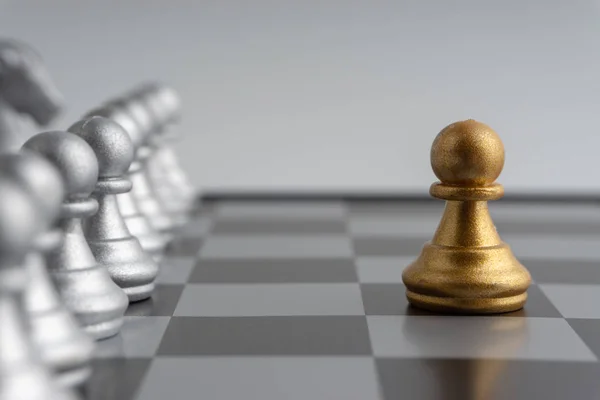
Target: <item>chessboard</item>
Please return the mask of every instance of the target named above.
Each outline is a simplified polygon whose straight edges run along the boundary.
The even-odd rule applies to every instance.
[[[600,204],[592,201],[499,200],[488,205],[498,231],[534,279],[525,308],[513,313],[490,316],[437,315],[409,307],[401,277],[402,269],[417,257],[424,243],[431,239],[443,211],[443,201],[394,198],[314,197],[241,197],[215,196],[203,199],[192,220],[174,237],[163,261],[156,291],[150,300],[130,305],[121,334],[98,343],[92,376],[83,389],[87,400],[192,400],[284,400],[501,399],[565,399],[592,400],[600,397]]]

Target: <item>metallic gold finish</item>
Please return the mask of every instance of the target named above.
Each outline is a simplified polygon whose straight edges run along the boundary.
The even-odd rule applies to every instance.
[[[468,120],[452,124],[442,130],[434,140],[431,151],[431,164],[434,172],[441,181],[431,185],[430,194],[434,197],[446,200],[446,206],[440,223],[431,241],[425,244],[419,257],[403,271],[403,280],[407,289],[406,296],[413,306],[439,312],[471,314],[491,314],[515,311],[523,307],[527,298],[527,290],[531,282],[530,274],[514,256],[509,246],[500,239],[488,210],[487,201],[499,199],[503,194],[502,186],[494,182],[501,172],[504,165],[504,147],[498,135],[488,126],[473,120]]]

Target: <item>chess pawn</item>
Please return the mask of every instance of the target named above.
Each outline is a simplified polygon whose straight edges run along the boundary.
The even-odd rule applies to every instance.
[[[97,200],[90,198],[98,177],[98,162],[93,150],[84,140],[73,134],[61,131],[52,131],[38,134],[29,139],[22,147],[41,154],[60,171],[65,185],[67,196],[63,203],[58,224],[64,236],[59,246],[46,254],[46,262],[50,274],[66,307],[72,312],[83,328],[89,335],[98,340],[117,335],[123,324],[123,317],[128,304],[127,296],[112,280],[107,269],[97,263],[84,236],[82,228],[82,220],[96,213],[98,208]]]
[[[53,378],[52,374],[38,357],[38,351],[32,339],[24,310],[23,297],[28,281],[27,271],[21,263],[37,236],[41,231],[43,216],[34,201],[13,179],[0,176],[0,400],[75,400],[75,395],[66,389],[59,386]]]
[[[180,113],[180,103],[179,98],[173,90],[165,85],[155,84],[147,84],[132,93],[132,99],[137,99],[148,109],[153,121],[153,129],[150,142],[156,149],[147,164],[149,178],[157,194],[158,198],[177,224],[181,226],[187,222],[188,216],[195,202],[196,194],[185,173],[179,164],[171,143],[178,138],[169,127],[171,123],[178,121]]]
[[[124,177],[133,159],[134,149],[128,133],[117,123],[105,117],[95,116],[77,122],[68,130],[84,139],[95,152],[99,166],[99,178],[93,195],[99,205],[98,212],[88,218],[84,224],[84,232],[89,245],[98,262],[107,267],[112,279],[127,293],[130,303],[146,299],[152,296],[159,269],[157,264],[151,256],[144,252],[137,238],[131,235],[119,211],[116,195],[130,191],[132,186],[130,181]]]
[[[487,201],[502,198],[503,187],[495,182],[504,167],[504,147],[498,135],[486,125],[470,119],[452,124],[443,129],[434,140],[431,150],[431,164],[434,172],[440,181],[431,186],[430,193],[433,197],[446,200],[446,206],[440,223],[431,241],[425,244],[419,257],[403,271],[403,280],[407,289],[406,294],[409,301],[414,306],[434,311],[476,314],[504,313],[521,309],[526,301],[531,278],[529,273],[514,256],[509,246],[500,239],[488,210]]]
[[[140,243],[144,251],[150,254],[157,261],[161,260],[167,243],[167,238],[159,233],[150,223],[149,219],[140,210],[131,190],[116,195],[118,205],[120,213],[127,226],[130,234],[136,237]],[[99,116],[108,118],[119,124],[128,133],[135,151],[141,144],[144,139],[138,126],[132,118],[122,110],[112,106],[107,105],[89,111],[84,117],[84,119],[95,116]],[[135,157],[131,163],[127,174],[129,178],[133,175],[138,174],[142,168],[140,163]]]
[[[139,209],[149,220],[152,226],[159,232],[164,235],[168,241],[171,237],[171,232],[175,223],[159,201],[149,179],[146,168],[146,164],[153,152],[152,147],[148,145],[149,136],[152,129],[152,122],[149,114],[142,105],[136,102],[125,99],[115,99],[103,105],[113,107],[124,112],[131,117],[137,126],[143,139],[137,149],[135,157],[139,167],[134,171],[130,171],[129,176],[133,186],[131,191]]]
[[[93,340],[85,334],[71,314],[62,303],[46,267],[43,254],[59,246],[62,239],[61,231],[44,229],[36,238],[32,249],[25,258],[25,266],[29,275],[29,282],[24,295],[25,308],[28,313],[33,340],[39,349],[43,361],[52,368],[57,375],[60,383],[66,386],[78,386],[91,376],[91,360],[94,349]],[[40,156],[24,150],[20,153],[5,154],[0,157],[0,170],[24,188],[47,219],[41,221],[45,229],[56,221],[64,195],[64,186],[59,172],[52,164]]]

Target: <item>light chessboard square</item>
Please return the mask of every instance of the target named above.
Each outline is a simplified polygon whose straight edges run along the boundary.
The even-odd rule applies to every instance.
[[[368,316],[369,332],[376,357],[457,358],[470,358],[481,359],[496,358],[557,361],[583,361],[594,362],[599,360],[564,319],[559,318],[477,317],[470,318],[447,316]]]
[[[250,285],[236,284],[189,284],[184,290],[174,315],[179,316],[220,317],[282,316],[313,315],[364,315],[360,287],[357,283],[323,283],[319,284],[254,284]]]
[[[161,400],[172,398],[179,400],[230,400],[234,399],[257,400],[274,399],[297,400],[331,400],[335,399],[356,400],[379,400],[378,382],[373,361],[370,357],[345,357],[341,358],[329,357],[312,358],[302,357],[259,357],[247,358],[235,357],[219,358],[210,357],[201,359],[185,358],[162,358],[155,360],[148,373],[137,400]]]

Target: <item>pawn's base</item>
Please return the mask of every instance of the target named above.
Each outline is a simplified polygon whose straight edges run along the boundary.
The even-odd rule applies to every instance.
[[[155,283],[153,282],[145,285],[138,286],[132,287],[126,287],[122,288],[125,293],[128,297],[130,303],[137,302],[149,299],[152,295],[155,289]]]
[[[452,314],[472,314],[474,315],[507,313],[517,311],[523,308],[527,299],[527,293],[523,293],[515,296],[500,298],[454,298],[430,296],[412,292],[407,289],[406,296],[410,304],[415,307],[430,311]]]

